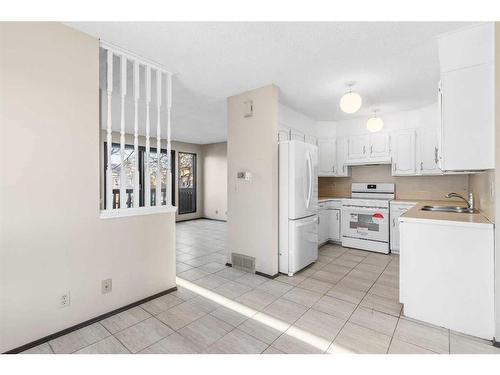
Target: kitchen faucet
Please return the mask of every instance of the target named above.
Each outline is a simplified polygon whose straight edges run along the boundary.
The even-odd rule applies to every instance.
[[[447,198],[453,198],[453,197],[462,199],[463,200],[467,203],[467,208],[472,209],[474,209],[474,203],[473,194],[470,192],[468,195],[468,200],[464,198],[464,197],[457,193],[451,192],[444,197]]]

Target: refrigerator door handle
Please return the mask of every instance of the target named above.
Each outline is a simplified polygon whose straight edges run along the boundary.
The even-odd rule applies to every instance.
[[[309,208],[311,202],[312,194],[312,184],[313,176],[311,155],[309,151],[307,153],[307,157],[308,177],[308,191],[306,201],[306,207]]]
[[[315,216],[314,216],[309,220],[301,222],[297,222],[296,226],[297,228],[309,225],[315,223],[317,223],[319,218]]]

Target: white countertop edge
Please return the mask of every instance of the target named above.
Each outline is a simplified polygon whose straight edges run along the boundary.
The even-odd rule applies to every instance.
[[[122,209],[102,210],[100,212],[100,219],[109,219],[126,217],[137,216],[150,215],[155,214],[174,213],[177,211],[177,207],[173,206],[155,206],[151,207],[147,207],[127,208]]]
[[[406,217],[402,216],[398,218],[398,222],[408,222],[428,224],[432,224],[448,226],[469,227],[474,227],[486,229],[493,228],[494,224],[490,222],[491,223],[478,223],[462,221],[448,220],[437,219],[427,218],[422,218]]]

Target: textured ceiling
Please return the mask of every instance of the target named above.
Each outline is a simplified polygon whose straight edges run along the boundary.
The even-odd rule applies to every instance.
[[[209,143],[226,140],[226,118],[225,99],[229,96],[272,83],[281,89],[280,101],[316,120],[337,120],[367,115],[376,107],[383,113],[417,108],[435,102],[439,70],[436,35],[469,25],[465,23],[405,22],[372,22],[286,23],[282,22],[262,23],[233,22],[229,23],[139,22],[75,22],[67,25],[108,41],[159,62],[176,74],[174,82],[173,139],[196,143]],[[363,96],[363,108],[354,115],[343,114],[337,106],[347,81],[356,81],[355,89]]]

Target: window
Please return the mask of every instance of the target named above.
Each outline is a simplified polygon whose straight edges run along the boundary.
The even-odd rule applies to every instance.
[[[126,201],[125,207],[129,208],[133,206],[134,192],[134,177],[135,153],[133,145],[125,144],[125,150],[124,161],[125,171]],[[113,208],[120,208],[120,190],[121,156],[120,145],[113,142],[111,152],[112,183],[113,201]],[[145,147],[139,146],[138,164],[139,168],[139,207],[145,206],[144,182],[145,180]],[[156,205],[156,182],[157,160],[156,148],[150,148],[150,159],[149,166],[151,190],[151,206]],[[161,178],[162,205],[166,205],[166,189],[167,167],[168,158],[166,149],[162,149],[160,158]],[[105,141],[104,146],[104,182],[106,187],[107,144]],[[174,178],[172,178],[172,184],[171,188],[172,196],[172,205],[175,205],[175,189]],[[171,150],[171,170],[175,171],[175,151]],[[104,193],[104,207],[106,207],[106,196]]]
[[[179,205],[178,210],[179,214],[195,213],[196,211],[196,154],[179,152],[178,155],[179,159],[178,172]]]

